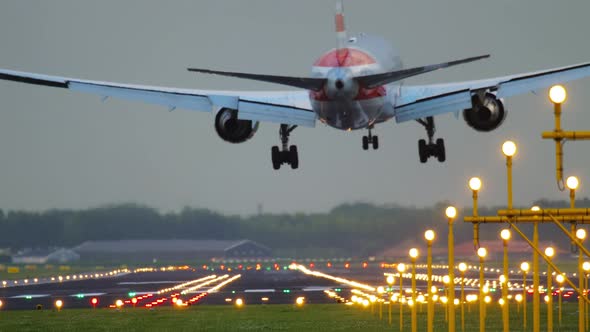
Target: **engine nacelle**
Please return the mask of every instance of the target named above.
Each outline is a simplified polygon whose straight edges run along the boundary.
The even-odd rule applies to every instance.
[[[506,116],[506,113],[502,101],[493,94],[491,93],[486,93],[483,99],[477,95],[472,96],[472,103],[473,107],[469,109],[465,109],[463,112],[464,119],[469,126],[478,131],[487,132],[491,131],[499,127],[503,122]]]
[[[258,128],[259,122],[254,123],[250,120],[239,120],[237,116],[237,110],[227,108],[223,108],[217,114],[215,120],[215,129],[220,138],[231,143],[242,143],[253,137]]]

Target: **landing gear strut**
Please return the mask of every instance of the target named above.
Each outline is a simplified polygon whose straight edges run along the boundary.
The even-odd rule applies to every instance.
[[[282,164],[289,164],[292,169],[297,169],[299,165],[297,146],[293,145],[289,146],[289,135],[297,126],[291,126],[281,123],[279,133],[282,145],[280,150],[278,146],[273,146],[271,150],[272,162],[274,170],[279,170]]]
[[[418,141],[420,163],[426,163],[429,157],[436,157],[440,163],[446,161],[446,154],[445,150],[444,141],[442,138],[436,139],[436,143],[434,143],[435,126],[433,117],[428,117],[425,119],[418,119],[417,122],[424,126],[427,132],[428,138],[428,143],[423,138]]]
[[[372,145],[373,149],[377,150],[379,146],[378,136],[373,136],[371,131],[373,127],[369,127],[368,132],[368,136],[363,136],[362,140],[362,144],[363,150],[367,150],[369,149],[369,145]]]

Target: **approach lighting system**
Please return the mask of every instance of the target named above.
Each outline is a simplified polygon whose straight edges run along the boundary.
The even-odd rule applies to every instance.
[[[238,307],[242,307],[244,305],[244,301],[240,298],[239,298],[235,300],[235,305]]]
[[[580,240],[584,240],[586,236],[586,230],[581,228],[576,231],[576,237]]]
[[[117,308],[121,308],[123,306],[124,302],[122,300],[118,299],[119,300],[116,300],[115,304]]]
[[[578,178],[574,176],[571,176],[567,178],[566,183],[567,187],[571,190],[576,190],[579,186],[579,182]]]
[[[516,144],[512,141],[505,141],[502,146],[502,150],[503,154],[507,157],[511,157],[515,155],[517,150]]]
[[[501,238],[506,241],[508,241],[511,237],[511,233],[509,229],[503,229],[500,233]]]
[[[399,263],[397,266],[397,268],[398,272],[402,273],[406,271],[406,267],[404,263]]]
[[[424,235],[426,240],[429,241],[433,241],[435,237],[435,232],[432,230],[427,230]]]
[[[469,188],[474,191],[478,191],[480,190],[482,186],[482,182],[480,178],[476,177],[472,177],[469,181]]]
[[[556,281],[561,284],[562,283],[566,280],[565,279],[563,275],[562,274],[558,274],[556,277]]]
[[[395,281],[394,277],[393,275],[389,275],[386,279],[387,283],[390,285],[392,285]]]
[[[561,85],[556,85],[552,87],[551,87],[549,91],[549,97],[551,101],[555,104],[562,104],[567,98],[567,93],[565,88]]]
[[[416,248],[411,248],[409,251],[409,256],[414,259],[416,259],[418,257],[419,253],[418,249]]]
[[[529,263],[527,262],[522,262],[520,267],[522,271],[527,272],[529,271],[530,267]]]
[[[464,272],[467,270],[467,264],[462,262],[462,264],[461,262],[458,266],[459,271]]]
[[[487,252],[486,248],[482,247],[480,247],[477,251],[477,255],[481,258],[485,258],[487,254]]]
[[[545,255],[551,258],[552,257],[555,255],[555,251],[553,247],[547,247],[545,250]]]
[[[452,219],[456,217],[457,215],[457,211],[455,207],[454,206],[450,206],[446,209],[445,213],[448,218]]]
[[[61,300],[56,300],[55,302],[55,306],[58,310],[59,311],[63,306],[63,301]]]

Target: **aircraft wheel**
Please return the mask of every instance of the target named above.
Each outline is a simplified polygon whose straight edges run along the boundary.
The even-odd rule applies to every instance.
[[[379,143],[378,136],[373,136],[372,139],[372,146],[374,150],[377,150],[379,147]]]
[[[426,163],[428,158],[428,152],[426,142],[424,139],[420,139],[418,142],[419,154],[419,158],[421,163]]]
[[[440,138],[436,140],[436,144],[435,149],[438,161],[442,163],[443,162],[446,160],[446,153],[443,139]]]
[[[367,136],[363,136],[362,139],[362,146],[363,150],[368,150],[369,146],[368,136],[367,138]]]
[[[281,155],[278,146],[273,146],[271,149],[271,153],[273,169],[277,170],[280,169],[281,163]]]
[[[297,169],[299,165],[298,153],[297,146],[293,145],[289,147],[289,162],[291,166],[292,169]]]

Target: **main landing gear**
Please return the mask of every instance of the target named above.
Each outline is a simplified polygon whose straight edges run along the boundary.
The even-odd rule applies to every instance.
[[[435,144],[433,138],[435,131],[435,126],[433,117],[428,117],[425,119],[418,119],[417,122],[424,126],[427,132],[428,138],[428,143],[423,138],[418,141],[420,163],[426,163],[429,157],[436,157],[440,163],[446,161],[446,154],[445,150],[444,141],[442,138],[437,139]]]
[[[289,142],[289,134],[298,126],[290,126],[285,124],[281,124],[279,132],[282,145],[281,149],[277,146],[273,146],[271,150],[273,168],[276,170],[280,169],[282,164],[286,164],[290,165],[292,169],[297,169],[299,165],[297,146],[294,145],[288,146]]]
[[[373,127],[369,127],[368,132],[368,136],[363,136],[362,139],[362,144],[363,150],[368,150],[370,144],[374,150],[377,150],[379,146],[378,136],[373,136],[371,131]]]

